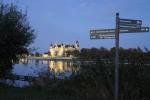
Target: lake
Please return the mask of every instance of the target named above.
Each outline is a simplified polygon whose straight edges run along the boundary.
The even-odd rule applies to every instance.
[[[17,64],[13,65],[12,73],[15,75],[28,76],[38,77],[38,76],[48,72],[49,73],[49,77],[53,78],[54,77],[60,79],[66,79],[70,77],[71,75],[75,75],[79,73],[80,69],[80,61],[68,60],[22,60]],[[12,85],[18,87],[22,87],[29,86],[29,82],[28,81],[14,80],[14,81],[7,79],[5,82],[10,85]]]

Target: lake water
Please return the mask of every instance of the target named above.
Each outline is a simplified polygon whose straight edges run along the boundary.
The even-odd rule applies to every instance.
[[[79,73],[80,67],[80,63],[79,61],[67,60],[57,60],[53,61],[41,60],[22,60],[24,61],[20,61],[20,63],[14,65],[12,71],[12,73],[16,75],[31,76],[37,77],[43,73],[49,72],[50,77],[55,77],[59,79],[64,79],[68,78],[72,75],[76,75],[75,74]],[[12,82],[11,80],[6,80],[6,83],[17,87],[24,87],[29,85],[29,82],[28,81],[24,81],[16,80]]]

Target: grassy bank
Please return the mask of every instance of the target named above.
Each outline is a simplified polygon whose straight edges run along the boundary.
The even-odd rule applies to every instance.
[[[26,88],[18,88],[7,86],[3,84],[0,84],[0,100],[73,100],[70,96],[66,95],[63,95],[58,93],[54,93],[38,89],[30,87]]]

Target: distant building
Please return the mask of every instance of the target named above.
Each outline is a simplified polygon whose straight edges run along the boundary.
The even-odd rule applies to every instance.
[[[77,40],[76,43],[72,45],[58,44],[51,44],[50,49],[49,47],[50,56],[53,57],[62,57],[66,56],[68,51],[72,51],[77,50],[79,51],[80,50],[79,46],[79,42]]]
[[[49,57],[48,53],[45,53],[41,56],[45,58]]]

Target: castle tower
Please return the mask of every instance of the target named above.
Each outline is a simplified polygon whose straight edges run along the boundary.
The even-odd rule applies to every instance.
[[[77,50],[81,49],[79,47],[79,42],[77,40],[75,46],[76,50]]]
[[[50,54],[51,57],[55,57],[55,52],[53,48],[54,45],[51,43],[49,50]]]

